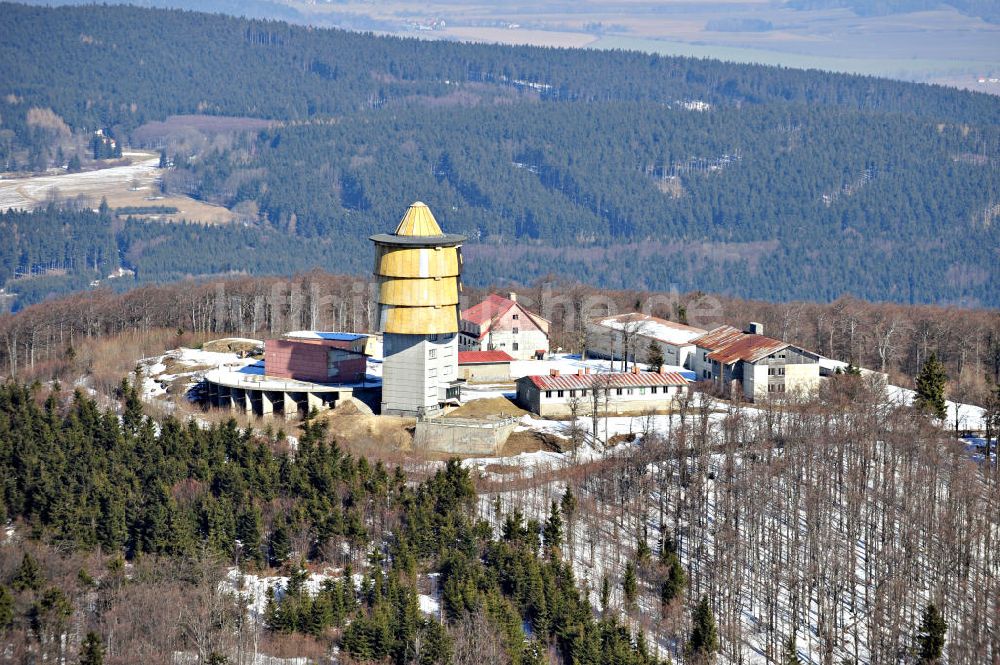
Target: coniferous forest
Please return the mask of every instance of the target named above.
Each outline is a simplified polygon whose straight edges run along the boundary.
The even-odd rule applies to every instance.
[[[611,288],[696,289],[771,300],[833,300],[843,295],[900,302],[997,305],[1000,101],[989,95],[871,78],[631,53],[445,43],[383,37],[186,12],[122,7],[40,8],[9,4],[3,6],[8,38],[0,46],[0,159],[8,170],[56,166],[52,132],[104,132],[128,143],[140,143],[144,124],[180,113],[273,119],[271,128],[201,144],[197,151],[154,140],[148,147],[171,149],[163,190],[253,212],[242,230],[194,228],[145,222],[112,225],[121,264],[137,272],[130,285],[234,271],[279,275],[314,266],[369,271],[368,234],[390,228],[411,200],[425,200],[448,230],[468,234],[470,255],[490,258],[468,263],[467,280],[481,285],[509,277],[526,283],[550,272]],[[23,306],[50,293],[78,288],[78,279],[51,284],[9,284]],[[3,261],[14,270],[64,261],[56,247]]]

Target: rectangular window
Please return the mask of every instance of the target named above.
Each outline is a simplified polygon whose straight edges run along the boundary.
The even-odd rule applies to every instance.
[[[569,397],[571,398],[575,398],[576,396],[576,390],[570,390],[569,393]]]
[[[651,394],[657,394],[658,392],[658,387],[656,386],[652,386],[651,389]]]
[[[619,396],[623,394],[623,389],[621,388],[617,388],[616,391],[616,395],[620,395]]]
[[[513,314],[512,316],[513,320],[518,320],[519,318],[519,314]]]
[[[639,391],[639,395],[645,395],[646,393],[646,389],[644,388],[640,388]]]
[[[516,351],[519,349],[519,345],[518,342],[513,342],[512,345],[512,350]]]
[[[431,359],[435,359],[437,356],[437,350],[435,349],[429,349],[428,352],[428,358]]]
[[[558,390],[557,393],[557,397],[562,398],[564,395],[564,391],[562,390]]]
[[[551,390],[547,390],[546,392],[545,390],[545,397],[547,398],[551,398],[552,396],[552,392]]]
[[[584,388],[581,392],[581,396],[584,397],[585,397],[588,395],[588,391],[585,389]]]
[[[519,333],[519,328],[515,327],[513,327],[512,332],[515,336],[516,335]]]

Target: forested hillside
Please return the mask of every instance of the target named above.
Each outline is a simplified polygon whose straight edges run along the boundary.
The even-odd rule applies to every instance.
[[[367,234],[390,228],[411,200],[425,200],[446,228],[470,236],[467,280],[481,285],[505,278],[527,281],[554,271],[600,286],[695,289],[774,300],[832,300],[844,294],[901,302],[1000,304],[996,283],[1000,280],[1000,100],[991,96],[869,78],[629,53],[423,42],[192,13],[123,7],[42,8],[2,5],[9,36],[0,46],[0,157],[7,168],[56,161],[52,133],[103,130],[127,142],[143,123],[186,112],[279,120],[273,129],[198,148],[175,148],[163,188],[212,202],[255,210],[255,222],[239,231],[155,225],[114,230],[124,266],[136,269],[139,283],[236,270],[266,275],[293,272],[307,261],[362,273],[370,268]],[[32,108],[51,109],[68,130],[49,116],[29,122]],[[35,288],[22,304],[44,295]]]

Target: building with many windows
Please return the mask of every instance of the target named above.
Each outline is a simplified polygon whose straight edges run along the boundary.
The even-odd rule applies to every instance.
[[[595,409],[599,415],[641,414],[669,410],[674,404],[675,400],[687,391],[689,381],[679,373],[667,371],[655,372],[625,372],[591,373],[587,370],[581,370],[574,374],[563,374],[553,369],[548,375],[523,376],[517,380],[517,402],[523,408],[541,416],[569,416],[576,409],[577,415],[591,415]]]

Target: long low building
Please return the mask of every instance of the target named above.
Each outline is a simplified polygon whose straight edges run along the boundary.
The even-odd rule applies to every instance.
[[[663,362],[668,365],[687,366],[689,354],[694,352],[693,339],[705,334],[705,330],[636,312],[598,318],[587,323],[587,347],[588,355],[615,360],[646,363],[651,345],[657,345],[663,357]]]
[[[514,360],[506,351],[496,350],[492,351],[458,351],[458,367],[459,377],[471,383],[479,382],[506,383],[511,382],[511,362]]]
[[[572,416],[574,403],[578,415],[593,415],[596,401],[598,415],[609,414],[638,414],[669,409],[677,398],[688,389],[688,380],[678,372],[618,372],[590,374],[584,369],[575,374],[565,375],[554,369],[549,375],[524,376],[517,380],[517,402],[525,409],[542,416]]]

